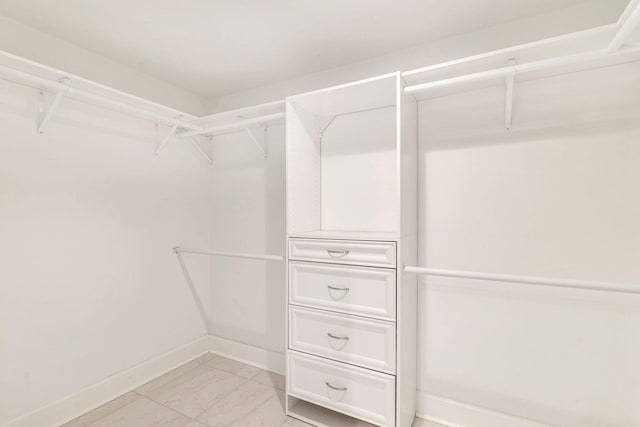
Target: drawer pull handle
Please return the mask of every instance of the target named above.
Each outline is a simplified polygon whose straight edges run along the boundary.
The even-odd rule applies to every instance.
[[[328,249],[327,252],[330,257],[335,258],[341,258],[349,254],[349,250],[344,250]]]
[[[348,389],[347,387],[339,386],[335,386],[330,383],[331,382],[325,382],[326,386],[333,390],[338,391],[342,391],[346,392]]]
[[[350,338],[346,336],[338,336],[331,333],[327,333],[327,335],[331,338],[338,340],[341,340],[348,341]]]
[[[349,292],[350,290],[350,288],[346,287],[336,287],[329,285],[327,286],[329,290],[338,291]]]

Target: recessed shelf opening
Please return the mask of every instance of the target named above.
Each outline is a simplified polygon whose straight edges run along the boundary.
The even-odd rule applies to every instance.
[[[399,74],[395,73],[346,85],[292,97],[287,100],[287,128],[288,208],[288,235],[327,237],[357,237],[369,235],[378,238],[392,238],[398,234],[399,214],[398,174],[399,166],[399,135],[398,124]]]

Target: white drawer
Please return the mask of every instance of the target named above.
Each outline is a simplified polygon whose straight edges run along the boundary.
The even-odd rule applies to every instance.
[[[292,306],[289,311],[289,344],[292,349],[314,354],[357,365],[367,368],[374,369],[393,374],[395,370],[395,324],[393,323],[301,308],[296,308]]]
[[[393,426],[395,421],[395,377],[393,376],[315,357],[298,353],[294,351],[289,351],[288,362],[289,369],[287,377],[288,393],[293,396],[357,418],[379,426]]]
[[[299,305],[320,308],[395,321],[396,299],[396,271],[388,269],[367,267],[343,266],[304,262],[298,262],[290,261],[289,266],[289,303]]]
[[[310,239],[301,239],[291,238],[289,241],[289,258],[293,260],[298,260],[335,263],[340,264],[350,264],[394,268],[396,265],[396,246],[395,242],[354,241],[340,240]]]

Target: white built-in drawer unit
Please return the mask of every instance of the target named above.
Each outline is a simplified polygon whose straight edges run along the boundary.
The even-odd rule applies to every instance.
[[[399,72],[290,97],[286,99],[287,249],[287,378],[286,401],[287,414],[317,427],[351,427],[358,426],[411,427],[415,417],[416,390],[417,277],[404,271],[402,265],[416,265],[417,245],[417,101],[404,91],[404,80]]]
[[[367,267],[347,266],[305,262],[289,261],[289,303],[292,304],[341,312],[388,320],[395,320],[396,294],[396,271],[392,269]]]
[[[395,380],[394,376],[331,361],[324,359],[290,351],[288,358],[287,390],[290,395],[334,410],[363,420],[376,425],[386,427],[395,425]]]
[[[352,264],[368,266],[395,268],[396,264],[396,242],[362,241],[335,240],[317,239],[305,239],[289,238],[289,259],[296,260],[322,262],[341,264]]]
[[[289,341],[291,349],[319,355],[339,361],[353,364],[393,374],[395,370],[395,323],[370,319],[303,308],[298,308],[291,306],[289,315]]]

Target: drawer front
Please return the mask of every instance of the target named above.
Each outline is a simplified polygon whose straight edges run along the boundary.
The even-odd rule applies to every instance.
[[[289,302],[293,304],[337,311],[350,314],[355,314],[389,320],[395,320],[396,295],[396,270],[379,268],[348,266],[342,266],[314,263],[290,261],[289,266]]]
[[[395,421],[395,377],[373,371],[298,353],[293,351],[289,351],[288,363],[289,369],[287,377],[288,392],[291,395],[368,422],[380,426],[393,426]]]
[[[289,313],[289,342],[292,349],[314,354],[357,365],[367,368],[374,369],[393,374],[395,370],[395,324],[393,323],[307,309],[291,307]]]
[[[394,268],[396,264],[396,246],[395,242],[372,242],[316,239],[299,239],[291,238],[289,241],[289,258],[293,260],[298,260],[322,262],[326,262],[340,264],[350,264]]]

